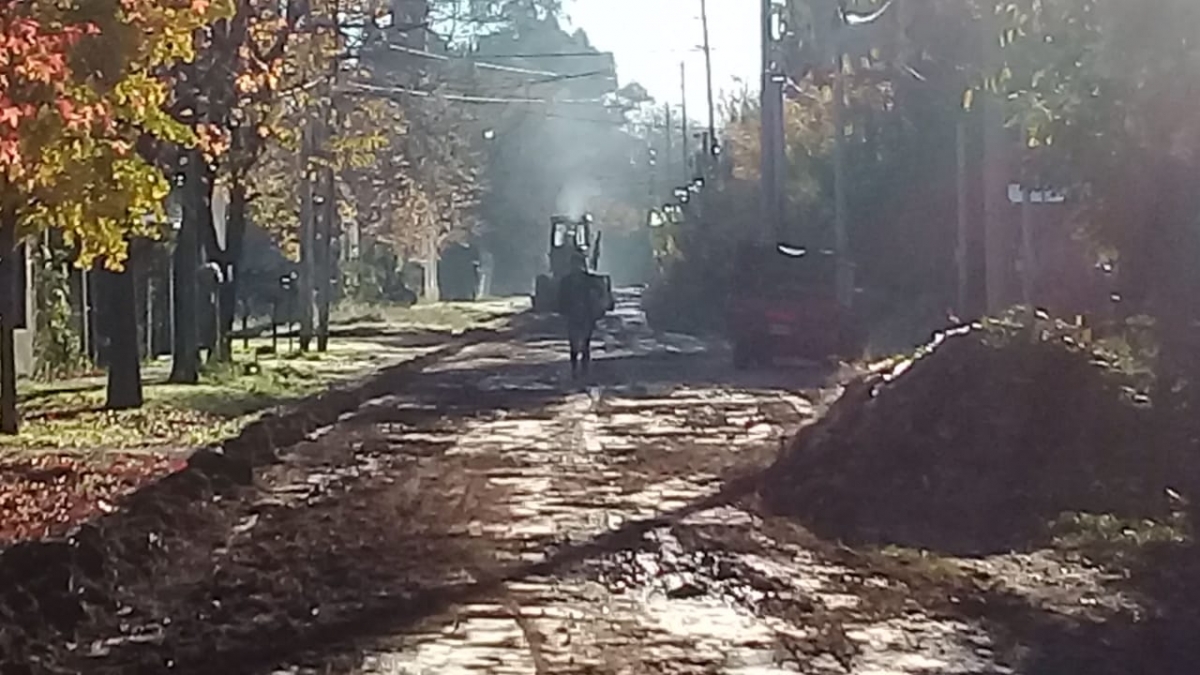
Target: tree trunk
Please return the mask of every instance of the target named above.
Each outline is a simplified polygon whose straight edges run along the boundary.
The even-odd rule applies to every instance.
[[[198,286],[200,233],[207,224],[211,185],[199,150],[188,150],[185,155],[187,159],[183,198],[183,220],[174,251],[172,275],[174,284],[173,320],[174,324],[172,369],[169,379],[171,383],[194,384],[199,381]]]
[[[140,372],[140,357],[137,332],[121,328],[137,325],[136,283],[131,260],[128,260],[124,271],[119,273],[101,269],[96,275],[96,279],[102,290],[105,325],[109,327],[108,371],[106,407],[111,410],[135,409],[142,406],[143,396]]]
[[[15,318],[13,312],[16,306],[15,297],[16,292],[14,268],[15,256],[15,234],[17,223],[15,208],[9,206],[0,210],[0,434],[13,435],[18,433],[16,374],[14,335]]]
[[[315,211],[313,201],[313,186],[312,175],[314,170],[310,163],[313,153],[313,141],[311,123],[308,123],[303,132],[301,154],[302,177],[300,183],[300,261],[297,287],[300,330],[300,349],[305,352],[309,350],[314,331],[313,302],[316,251],[315,240]]]
[[[230,188],[230,202],[227,214],[226,247],[223,261],[226,274],[225,283],[220,287],[221,325],[221,333],[226,343],[222,352],[227,356],[232,353],[232,343],[230,336],[234,328],[239,278],[239,270],[246,232],[246,188],[240,176],[234,176]]]
[[[429,235],[425,245],[424,276],[424,301],[429,302],[438,302],[440,298],[439,276],[438,271],[440,256],[436,239],[436,235]]]

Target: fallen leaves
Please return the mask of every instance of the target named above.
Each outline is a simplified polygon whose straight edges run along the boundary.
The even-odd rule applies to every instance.
[[[96,516],[116,511],[121,498],[145,484],[183,468],[186,462],[183,458],[153,454],[110,456],[102,459],[68,454],[11,457],[0,461],[0,511],[5,517],[0,523],[0,545],[59,534]]]
[[[6,442],[7,446],[82,450],[153,448],[187,448],[204,446],[235,435],[250,417],[239,416],[231,418],[204,412],[161,405],[151,405],[141,409],[124,411],[91,410],[72,408],[44,410],[25,422],[20,435]]]

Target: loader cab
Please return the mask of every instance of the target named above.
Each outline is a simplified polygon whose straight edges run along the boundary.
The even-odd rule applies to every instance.
[[[551,275],[560,278],[570,272],[572,256],[581,253],[588,258],[593,246],[593,220],[590,214],[577,219],[557,215],[551,219],[550,238],[550,257]],[[589,259],[589,269],[594,268],[594,264]]]
[[[552,222],[551,241],[551,248],[575,247],[581,249],[586,249],[590,243],[590,221],[572,221],[565,219],[556,219]]]

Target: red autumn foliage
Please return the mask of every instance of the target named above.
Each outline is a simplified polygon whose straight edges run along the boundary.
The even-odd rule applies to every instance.
[[[106,116],[106,112],[97,104],[82,106],[74,104],[70,90],[72,75],[68,61],[70,51],[80,38],[97,30],[94,25],[85,23],[66,25],[58,23],[44,23],[28,13],[30,5],[14,4],[0,4],[0,176],[20,176],[23,156],[21,140],[28,132],[27,126],[45,121],[47,114],[57,117],[62,125],[69,127],[89,124]]]
[[[143,454],[93,459],[77,455],[48,455],[0,460],[0,512],[5,516],[0,521],[0,545],[61,534],[75,525],[116,509],[120,498],[146,484],[183,468],[186,464],[185,459]]]

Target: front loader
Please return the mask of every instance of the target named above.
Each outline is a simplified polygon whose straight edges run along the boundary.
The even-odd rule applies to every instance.
[[[611,279],[606,275],[596,274],[600,252],[601,234],[597,233],[592,237],[592,216],[586,213],[581,219],[558,215],[551,218],[549,256],[549,273],[537,275],[532,302],[534,311],[540,313],[552,313],[557,311],[559,283],[571,272],[572,259],[578,255],[582,255],[587,265],[587,273],[601,280],[611,298]]]

